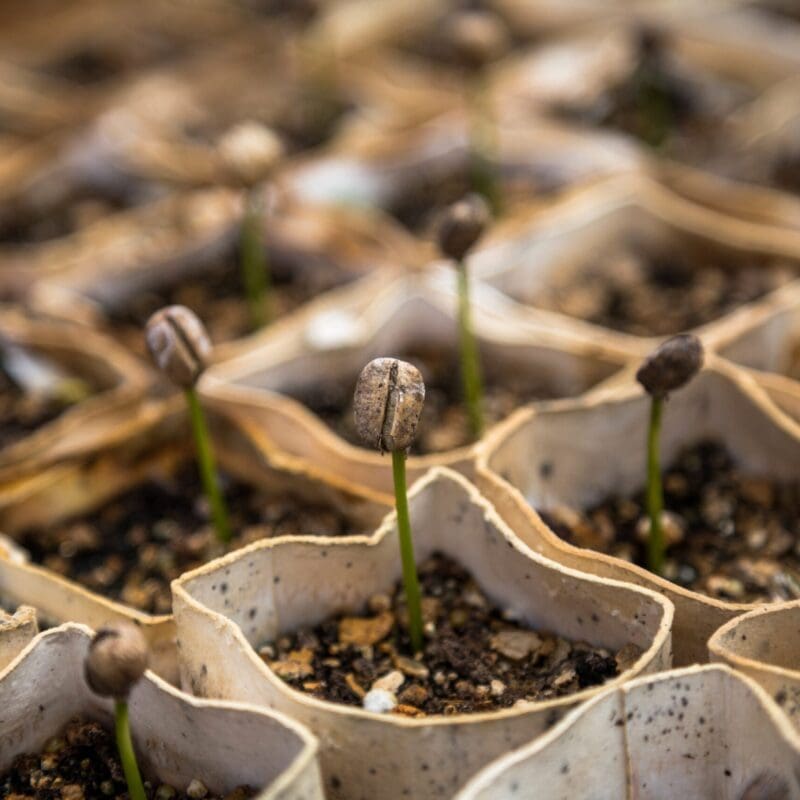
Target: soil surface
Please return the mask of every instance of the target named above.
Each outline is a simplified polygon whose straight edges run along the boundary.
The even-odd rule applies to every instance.
[[[411,659],[403,590],[399,581],[391,595],[373,595],[363,616],[334,616],[311,630],[296,631],[260,648],[260,655],[279,677],[296,689],[324,700],[370,708],[365,695],[373,690],[396,701],[391,713],[409,716],[479,712],[507,708],[520,701],[538,701],[564,696],[602,683],[629,667],[641,654],[637,647],[628,644],[617,654],[579,642],[571,642],[549,632],[534,631],[492,605],[470,574],[457,562],[439,553],[419,565],[425,624],[424,653]]]
[[[459,361],[457,352],[430,348],[416,348],[396,356],[415,365],[421,371],[426,387],[425,403],[417,432],[417,439],[410,452],[421,455],[444,451],[469,444],[473,441],[463,400]],[[486,427],[501,421],[523,404],[536,400],[554,399],[557,395],[549,385],[519,371],[495,374],[488,371],[484,375],[484,415]],[[357,375],[348,380],[314,385],[303,390],[291,390],[289,394],[316,414],[329,427],[351,444],[365,446],[356,432],[353,413],[353,396]]]
[[[562,313],[618,331],[638,336],[669,336],[709,323],[745,304],[756,300],[792,280],[794,275],[789,263],[776,259],[768,260],[755,257],[732,262],[730,256],[710,251],[659,253],[648,253],[636,248],[624,248],[607,254],[577,273],[551,279],[547,287],[521,300],[541,308]]]
[[[251,486],[222,475],[221,480],[229,511],[234,538],[226,547],[218,543],[211,525],[208,504],[202,492],[194,463],[186,463],[173,478],[153,479],[120,496],[93,513],[46,529],[32,529],[17,536],[18,541],[29,550],[34,561],[99,593],[146,612],[161,614],[171,612],[170,582],[184,573],[228,552],[264,538],[288,535],[340,536],[367,532],[339,511],[328,506],[314,505],[284,494],[275,499]]]
[[[150,315],[166,305],[181,304],[190,308],[203,320],[214,343],[229,341],[252,332],[250,312],[244,291],[237,255],[234,261],[228,262],[199,276],[159,289],[143,291],[128,298],[124,307],[109,313],[115,334],[122,337],[130,348],[141,353],[145,352],[143,329]],[[272,289],[268,300],[269,318],[276,319],[290,312],[318,294],[347,282],[350,278],[345,273],[323,267],[301,271],[282,268],[277,264],[272,264]]]
[[[800,598],[800,483],[778,483],[745,473],[737,467],[727,449],[716,441],[703,441],[685,450],[664,473],[665,537],[674,542],[668,549],[664,576],[682,586],[722,600],[740,602],[770,602]],[[569,509],[551,510],[539,513],[559,536],[571,544],[606,553],[646,567],[646,541],[644,537],[648,527],[644,494],[640,493],[631,498],[611,497],[582,514]]]
[[[128,800],[127,786],[113,735],[97,722],[76,718],[68,723],[65,729],[46,743],[41,753],[20,755],[15,760],[10,770],[0,777],[0,795],[7,800],[111,800]],[[145,780],[144,785],[148,800],[188,800],[202,797],[206,800],[244,800],[255,796],[256,790],[243,785],[224,795],[208,792],[204,795],[198,781],[178,792],[175,787]],[[191,795],[185,791],[191,788]]]
[[[66,381],[62,394],[46,394],[35,392],[26,392],[20,389],[0,366],[0,449],[10,446],[49,422],[55,420],[66,410],[91,393],[88,385],[81,381]]]

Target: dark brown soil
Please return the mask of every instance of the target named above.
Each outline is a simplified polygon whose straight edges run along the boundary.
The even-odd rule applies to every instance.
[[[77,718],[69,722],[65,729],[46,743],[41,753],[18,756],[9,771],[0,778],[0,796],[9,800],[122,800],[128,800],[127,787],[113,735],[97,722]],[[155,782],[145,781],[145,791],[149,800],[189,800],[189,795],[173,787]],[[250,787],[242,786],[223,796],[211,793],[205,794],[205,800],[245,800],[254,796],[257,792]]]
[[[203,320],[214,343],[226,342],[252,332],[251,321],[237,256],[232,260],[202,275],[158,290],[144,291],[126,299],[125,306],[109,312],[115,334],[122,336],[129,347],[138,352],[144,352],[143,328],[152,313],[166,305],[179,304],[189,307]],[[351,278],[345,273],[321,266],[301,271],[272,263],[272,288],[268,302],[271,320],[277,319],[295,309],[318,294],[347,282]]]
[[[366,532],[341,512],[328,506],[314,505],[287,495],[273,498],[249,485],[221,476],[234,536],[228,546],[222,546],[215,538],[206,501],[202,493],[195,465],[188,462],[173,478],[153,479],[111,501],[94,513],[45,529],[29,530],[16,538],[29,550],[33,560],[103,595],[149,613],[169,613],[171,609],[170,582],[185,572],[201,565],[222,554],[264,538],[287,535],[340,536]]]
[[[633,248],[626,248],[608,254],[579,273],[560,278],[557,274],[545,289],[528,298],[519,298],[538,307],[559,312],[618,331],[638,336],[666,336],[693,329],[719,318],[743,305],[756,300],[790,281],[794,277],[790,264],[776,259],[743,258],[737,262],[721,253],[695,251],[649,254]]]
[[[468,572],[451,558],[436,553],[419,567],[425,622],[424,653],[418,658],[410,659],[403,591],[398,581],[391,595],[372,596],[362,617],[335,616],[315,627],[282,636],[278,641],[265,644],[259,651],[266,663],[293,688],[325,700],[359,707],[370,689],[387,689],[399,700],[392,713],[413,716],[491,711],[512,706],[519,701],[538,701],[564,696],[602,683],[626,669],[640,654],[637,648],[628,644],[617,654],[579,642],[571,642],[546,631],[534,631],[493,606]]]
[[[66,393],[62,396],[22,391],[0,367],[0,449],[10,446],[58,417],[78,400],[78,395],[71,396]],[[82,399],[84,389],[89,392],[89,387],[81,382],[73,386],[76,390],[80,389]]]
[[[664,474],[665,509],[671,514],[665,528],[668,538],[673,531],[679,541],[668,549],[665,577],[681,585],[719,599],[740,602],[767,602],[800,598],[800,482],[780,484],[763,478],[746,474],[736,466],[726,448],[718,442],[703,441],[685,450]],[[640,493],[631,498],[611,497],[582,514],[569,510],[539,512],[560,537],[573,544],[606,553],[646,566],[645,539],[636,532],[647,528],[644,494]]]
[[[460,368],[457,352],[419,347],[396,356],[420,368],[426,387],[425,403],[412,453],[425,454],[444,451],[469,444],[473,441],[462,397]],[[521,405],[536,400],[552,399],[557,395],[550,386],[518,371],[496,374],[488,369],[485,375],[484,415],[487,427],[504,419]],[[305,390],[291,390],[291,395],[321,418],[324,423],[350,443],[364,446],[356,431],[353,416],[353,396],[357,375],[345,381],[315,385]],[[484,364],[484,369],[492,365]]]

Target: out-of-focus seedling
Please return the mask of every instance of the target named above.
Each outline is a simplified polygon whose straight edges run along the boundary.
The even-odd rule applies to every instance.
[[[412,364],[393,358],[379,358],[371,361],[364,367],[357,381],[354,398],[354,412],[357,431],[364,442],[379,449],[381,453],[388,451],[392,453],[393,473],[397,518],[405,596],[409,620],[409,634],[414,653],[421,652],[423,643],[423,627],[420,590],[415,560],[407,495],[405,459],[407,451],[412,446],[424,403],[425,387],[421,374]]]
[[[122,622],[115,625],[101,628],[95,635],[90,643],[84,666],[85,679],[92,691],[101,696],[113,698],[114,702],[115,730],[117,746],[131,800],[147,800],[132,741],[129,719],[128,698],[133,687],[143,676],[148,664],[148,646],[139,628],[135,624]]]
[[[648,568],[656,574],[662,574],[666,547],[662,522],[663,508],[663,490],[660,463],[660,436],[664,402],[670,393],[683,387],[696,375],[703,365],[704,353],[702,344],[698,338],[691,334],[679,334],[664,342],[646,358],[636,373],[636,378],[651,398],[651,407],[647,440],[647,478],[646,501],[649,520],[648,543]]]
[[[495,216],[501,213],[503,204],[495,167],[497,152],[497,131],[490,104],[490,97],[486,83],[486,67],[507,50],[509,43],[509,33],[502,19],[494,12],[477,10],[465,10],[454,14],[450,21],[447,36],[458,61],[466,74],[465,82],[467,97],[466,105],[470,116],[470,171],[473,190],[484,196]]]
[[[231,180],[241,186],[245,191],[244,207],[240,240],[240,252],[242,279],[249,308],[251,327],[255,330],[268,323],[273,315],[273,304],[271,294],[271,272],[267,258],[264,232],[265,214],[258,184],[267,179],[275,165],[283,154],[283,147],[277,135],[268,128],[256,122],[246,122],[236,126],[226,133],[219,142],[219,151],[224,163],[231,174]]]
[[[459,309],[458,315],[461,369],[464,397],[469,419],[471,432],[474,438],[480,438],[484,428],[483,407],[483,387],[479,356],[472,326],[468,272],[465,257],[483,233],[490,219],[488,207],[479,195],[471,195],[448,208],[440,223],[438,233],[438,246],[443,255],[455,262],[458,274],[458,287]]]
[[[218,482],[213,451],[208,428],[196,388],[196,384],[206,367],[211,353],[211,342],[201,321],[190,309],[179,305],[173,305],[157,311],[148,321],[146,328],[146,343],[155,364],[175,385],[183,389],[187,400],[197,453],[199,470],[205,493],[209,503],[217,539],[222,543],[230,542],[231,534],[226,505]]]

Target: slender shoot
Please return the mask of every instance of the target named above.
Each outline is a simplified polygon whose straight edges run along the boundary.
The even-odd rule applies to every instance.
[[[115,732],[118,751],[126,780],[130,800],[147,800],[132,741],[129,720],[128,700],[118,700],[114,703],[115,715]]]
[[[647,487],[646,491],[647,509],[650,524],[647,547],[648,561],[648,569],[657,574],[662,574],[666,549],[662,524],[663,502],[663,491],[660,464],[660,438],[662,415],[664,403],[663,397],[652,397],[647,440]]]
[[[477,440],[484,432],[483,400],[483,383],[477,346],[471,322],[471,316],[468,272],[464,260],[457,263],[458,279],[458,314],[461,368],[463,391],[469,420],[471,435]]]
[[[421,652],[423,645],[423,623],[421,603],[421,595],[416,567],[408,506],[405,462],[406,456],[404,451],[393,451],[392,456],[393,474],[398,528],[405,595],[409,619],[409,633],[414,652]]]
[[[242,277],[248,304],[251,328],[256,331],[272,320],[271,275],[265,245],[263,231],[263,217],[261,204],[255,192],[249,192],[247,198],[241,232],[240,250]]]
[[[218,481],[214,456],[207,424],[197,392],[193,386],[185,390],[196,448],[199,469],[204,491],[209,502],[216,536],[219,542],[223,544],[230,542],[232,536],[227,509]]]

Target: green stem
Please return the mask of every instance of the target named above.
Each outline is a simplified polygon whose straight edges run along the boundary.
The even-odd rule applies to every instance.
[[[206,496],[209,502],[217,539],[224,544],[231,540],[231,534],[225,502],[218,483],[214,457],[207,425],[197,392],[194,388],[186,389],[186,396],[189,407],[192,426],[196,447],[200,474]]]
[[[502,210],[502,201],[496,173],[495,160],[497,148],[495,128],[488,104],[487,93],[482,79],[479,75],[470,83],[468,106],[470,118],[470,173],[473,190],[485,197],[494,217],[500,216]]]
[[[648,565],[650,570],[657,574],[662,574],[665,552],[664,536],[661,522],[663,507],[663,494],[659,452],[661,424],[664,398],[658,397],[652,397],[648,435],[647,452],[647,508],[650,525],[648,540]]]
[[[482,435],[484,429],[483,406],[483,386],[477,346],[472,328],[468,274],[466,265],[463,261],[457,264],[458,280],[458,315],[461,367],[463,390],[472,436],[476,439]]]
[[[420,589],[416,569],[408,506],[406,482],[405,455],[404,451],[392,451],[392,459],[396,506],[404,586],[409,619],[409,631],[412,647],[415,653],[422,651],[423,641],[423,627]]]
[[[130,731],[128,705],[127,701],[117,700],[115,704],[115,729],[117,746],[127,785],[130,800],[146,800],[145,792],[134,750]]]
[[[242,276],[249,309],[251,328],[256,330],[264,326],[271,319],[271,303],[270,292],[271,278],[263,234],[263,218],[262,209],[255,192],[250,192],[246,199],[246,206],[242,223],[240,248]]]

